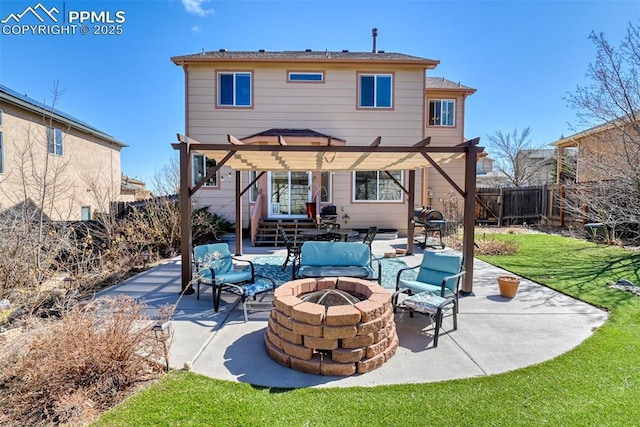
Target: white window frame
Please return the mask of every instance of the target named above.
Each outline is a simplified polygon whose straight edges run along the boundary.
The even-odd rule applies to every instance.
[[[249,202],[254,204],[257,198],[259,186],[259,181],[257,181],[252,187],[252,188],[248,190],[249,196]],[[252,171],[248,171],[248,183],[250,183],[260,174],[258,173],[260,172],[251,170]]]
[[[429,126],[440,127],[455,127],[456,123],[455,117],[456,115],[456,104],[455,99],[430,99],[428,107],[428,114],[429,116],[427,122]],[[436,118],[431,116],[431,107],[432,103],[440,103],[440,117]],[[448,108],[443,108],[445,107],[445,103],[453,106],[451,115],[450,116]],[[450,118],[451,120],[450,124],[447,122],[449,121],[445,120]]]
[[[192,159],[192,185],[196,185],[207,174],[208,170],[206,163],[206,160],[214,161],[213,159],[209,159],[203,154],[193,154]],[[211,188],[217,188],[219,181],[219,172],[218,170],[214,176],[204,183],[202,187]],[[197,167],[198,162],[201,164]]]
[[[320,179],[321,186],[319,194],[320,194],[320,203],[332,203],[332,199],[333,173],[330,171],[321,171],[319,175],[327,174],[328,178],[326,187],[322,185],[322,179]],[[322,195],[326,192],[326,199],[322,199]],[[321,191],[323,187],[325,191]],[[308,201],[312,202],[315,200],[310,200]],[[313,199],[313,194],[312,197]]]
[[[249,108],[253,107],[253,73],[250,71],[218,71],[216,81],[217,92],[216,97],[216,106],[224,108]],[[249,104],[238,104],[237,95],[237,77],[240,75],[249,75]],[[233,75],[233,93],[232,95],[233,99],[231,104],[222,104],[222,95],[221,88],[222,90],[221,77],[224,75]]]
[[[325,79],[324,72],[300,71],[289,71],[287,75],[287,81],[290,83],[324,83]],[[292,75],[296,75],[302,77],[298,79],[292,79]],[[319,79],[314,79],[310,76],[319,76]],[[304,76],[308,76],[310,78],[305,79]]]
[[[404,196],[402,190],[398,188],[399,199],[380,199],[380,176],[382,175],[386,176],[386,173],[383,171],[353,171],[352,174],[352,202],[357,203],[404,203]],[[357,183],[356,174],[359,172],[376,172],[376,199],[357,199]],[[400,178],[399,180],[402,185],[404,185],[404,171],[390,171],[390,173],[399,172],[400,174]]]
[[[52,127],[47,127],[47,147],[48,153],[58,156],[64,156],[64,133],[60,129]]]
[[[357,82],[358,91],[357,98],[357,106],[361,109],[393,109],[394,103],[394,73],[358,73],[357,76],[358,81]],[[389,106],[380,106],[377,103],[378,85],[378,77],[390,77],[389,98]],[[373,105],[362,105],[362,77],[373,77],[373,85],[374,83],[373,92]]]

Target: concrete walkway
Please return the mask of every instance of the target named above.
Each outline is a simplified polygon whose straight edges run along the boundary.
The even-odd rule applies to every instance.
[[[180,284],[180,262],[176,260],[159,265],[102,292],[100,296],[128,295],[147,303],[151,316],[157,308],[167,304],[177,304],[172,326],[174,334],[170,350],[170,367],[181,368],[188,364],[194,372],[214,378],[281,388],[371,386],[391,384],[421,383],[490,375],[517,369],[549,360],[577,346],[608,318],[606,312],[540,285],[523,279],[515,299],[500,297],[496,280],[505,271],[475,259],[474,294],[461,297],[457,331],[441,333],[437,349],[432,347],[433,329],[427,316],[416,315],[413,319],[405,313],[396,313],[395,318],[400,345],[396,354],[380,368],[366,374],[344,377],[322,376],[302,373],[282,366],[271,359],[266,352],[263,339],[270,302],[269,295],[252,304],[248,323],[243,321],[239,298],[224,294],[219,313],[213,312],[210,286],[198,301],[195,294],[179,298]],[[381,254],[406,245],[406,239],[376,241],[372,246],[374,253]],[[255,248],[245,245],[245,257],[270,255],[283,256],[287,251],[277,248]],[[417,247],[418,254],[401,258],[410,266],[418,265],[422,255]],[[444,326],[447,331],[452,327],[451,318],[445,318]]]

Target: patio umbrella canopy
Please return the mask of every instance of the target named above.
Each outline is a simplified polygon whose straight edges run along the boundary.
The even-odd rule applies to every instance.
[[[478,146],[479,138],[454,146],[431,146],[429,137],[411,146],[380,146],[381,138],[376,138],[371,145],[346,146],[343,141],[335,141],[335,146],[330,138],[322,145],[289,145],[282,136],[275,140],[246,144],[229,134],[227,144],[200,143],[179,133],[178,143],[172,144],[173,148],[180,151],[181,239],[183,292],[190,291],[189,283],[191,279],[191,196],[224,165],[238,171],[368,171],[373,170],[386,171],[409,170],[409,189],[402,188],[408,199],[407,221],[409,225],[407,241],[409,254],[413,249],[413,230],[415,170],[429,166],[434,167],[464,199],[464,223],[463,252],[467,274],[463,288],[467,292],[472,292],[473,268],[473,238],[475,217],[476,157],[484,149]],[[216,164],[201,181],[192,186],[190,182],[191,156],[196,153],[214,159]],[[442,169],[440,165],[465,157],[465,181],[463,189]],[[245,191],[237,185],[236,208],[239,213],[241,196]],[[236,218],[236,233],[241,233],[241,219]],[[241,254],[241,239],[236,239],[236,253]],[[235,180],[240,183],[239,173]]]

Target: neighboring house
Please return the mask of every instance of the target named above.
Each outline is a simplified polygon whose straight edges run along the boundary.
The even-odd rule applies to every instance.
[[[154,197],[152,191],[148,190],[145,182],[135,178],[130,177],[122,173],[121,178],[120,195],[119,200],[125,202],[130,202],[144,200]]]
[[[126,145],[101,131],[64,113],[0,85],[0,211],[17,206],[34,206],[52,220],[81,220],[91,219],[95,211],[105,212],[109,210],[110,201],[117,200],[120,194],[121,150]]]
[[[185,128],[187,136],[203,143],[227,143],[229,136],[246,144],[356,145],[409,146],[431,136],[431,145],[455,146],[464,142],[464,121],[465,99],[476,90],[439,77],[426,77],[427,71],[435,69],[439,61],[397,53],[330,51],[238,52],[223,50],[173,57],[171,61],[185,69]],[[373,170],[353,172],[283,171],[267,172],[245,196],[243,222],[248,219],[258,194],[265,198],[260,217],[272,219],[301,219],[307,217],[307,204],[319,198],[322,205],[335,205],[342,225],[351,228],[379,227],[397,229],[402,233],[407,232],[406,195],[385,173]],[[213,206],[211,210],[232,220],[235,216],[235,182],[228,167],[223,166],[196,194],[197,204]],[[416,173],[416,208],[427,205],[442,211],[444,198],[453,191],[450,185],[433,167],[426,167]],[[452,154],[441,166],[459,186],[464,187],[464,159]],[[193,159],[193,181],[198,182],[215,162],[197,154]],[[255,170],[244,174],[243,183],[251,182],[261,169],[258,163]],[[391,173],[402,184],[409,178],[406,170]]]
[[[523,166],[526,170],[524,174],[527,178],[527,185],[532,186],[540,186],[555,183],[556,177],[556,157],[555,159],[556,149],[528,149],[526,150],[522,150],[521,152],[525,159]]]
[[[633,124],[626,120],[619,120],[591,128],[548,144],[556,147],[558,149],[556,183],[572,182],[581,183],[614,179],[619,174],[625,175],[629,174],[633,175],[637,174],[638,159],[640,155],[640,127],[638,123]]]

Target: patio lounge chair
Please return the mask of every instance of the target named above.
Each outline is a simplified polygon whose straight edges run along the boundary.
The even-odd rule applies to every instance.
[[[247,310],[248,298],[252,297],[256,299],[257,294],[275,289],[275,282],[270,278],[256,275],[253,263],[247,260],[243,260],[233,257],[230,252],[227,243],[218,243],[214,244],[201,245],[194,247],[194,261],[196,266],[197,280],[197,300],[200,296],[200,288],[201,284],[212,286],[214,312],[218,312],[222,291],[233,293],[241,297],[241,303],[243,308],[244,320],[248,321]],[[234,261],[248,264],[250,268],[241,270],[234,267]],[[256,277],[263,279],[256,283]]]
[[[434,347],[437,347],[439,332],[442,326],[443,316],[446,311],[452,310],[454,330],[457,330],[458,297],[461,279],[466,273],[463,266],[463,259],[461,255],[429,251],[425,251],[422,262],[419,266],[402,269],[398,272],[396,282],[396,290],[391,297],[395,312],[397,308],[410,311],[410,318],[416,312],[427,315],[435,320]],[[405,272],[419,268],[418,276],[414,279],[409,279]]]

